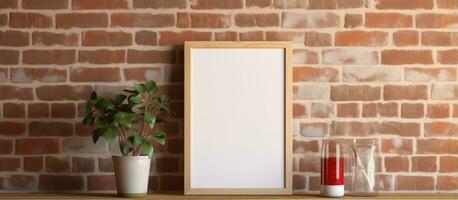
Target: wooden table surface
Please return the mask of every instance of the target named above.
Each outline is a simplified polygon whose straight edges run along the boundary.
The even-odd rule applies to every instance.
[[[324,198],[317,195],[309,194],[298,195],[288,196],[185,196],[181,194],[151,194],[143,198],[133,198],[136,199],[142,199],[165,200],[208,200],[213,199],[224,200],[235,199],[239,200],[244,199],[274,199],[278,200],[297,199],[331,199],[329,198]],[[116,194],[66,194],[62,193],[58,194],[50,193],[0,193],[0,199],[63,199],[67,200],[72,199],[83,199],[87,200],[106,199],[127,199],[125,198],[119,198],[114,195]],[[382,194],[376,197],[358,197],[346,196],[342,199],[384,199],[382,200],[394,199],[458,199],[458,194],[429,194],[417,193],[415,194]]]

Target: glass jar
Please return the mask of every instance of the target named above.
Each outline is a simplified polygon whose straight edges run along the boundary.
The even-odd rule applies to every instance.
[[[344,196],[344,163],[343,150],[342,146],[335,136],[335,124],[334,121],[331,125],[331,136],[327,139],[323,140],[321,155],[321,195],[328,197],[340,197]]]
[[[377,147],[374,138],[368,143],[362,143],[354,142],[353,150],[354,160],[354,165],[352,175],[352,179],[351,196],[378,196],[378,190],[376,176],[376,161]]]

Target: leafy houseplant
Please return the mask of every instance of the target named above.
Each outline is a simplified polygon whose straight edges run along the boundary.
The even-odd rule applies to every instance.
[[[95,144],[102,137],[110,143],[118,139],[120,150],[123,156],[113,156],[113,161],[115,170],[118,194],[121,196],[141,196],[146,194],[149,174],[150,160],[154,150],[152,142],[154,142],[164,145],[166,140],[165,133],[158,131],[153,131],[155,124],[160,123],[165,121],[165,117],[170,113],[168,96],[158,94],[158,86],[153,80],[134,85],[132,90],[124,90],[125,94],[119,94],[110,99],[99,97],[95,91],[87,101],[86,106],[84,111],[85,117],[83,121],[84,125],[95,125],[95,129],[92,133],[92,137]],[[137,185],[146,177],[146,181],[140,186]]]

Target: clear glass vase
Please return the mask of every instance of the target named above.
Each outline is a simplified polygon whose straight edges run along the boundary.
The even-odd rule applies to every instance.
[[[352,179],[351,196],[378,196],[378,189],[376,177],[376,166],[377,146],[374,138],[368,143],[361,143],[355,142],[353,147],[354,165],[352,175]]]

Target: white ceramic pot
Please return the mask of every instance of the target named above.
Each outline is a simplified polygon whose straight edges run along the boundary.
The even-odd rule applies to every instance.
[[[150,166],[151,159],[147,156],[112,156],[116,179],[116,183],[118,196],[125,197],[136,197],[145,196],[147,193],[149,176]]]

